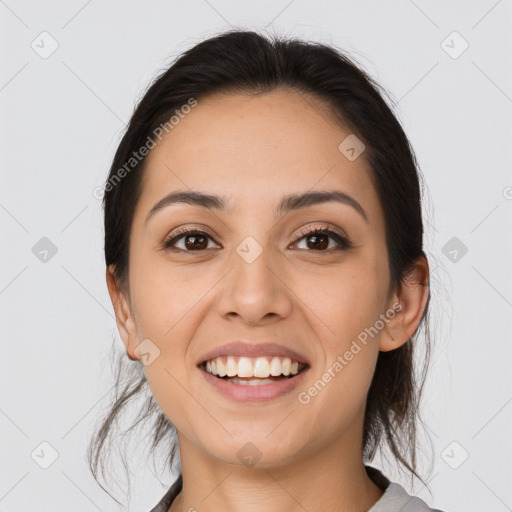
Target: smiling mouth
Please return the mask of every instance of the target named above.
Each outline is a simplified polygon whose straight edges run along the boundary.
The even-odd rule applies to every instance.
[[[292,379],[308,368],[307,364],[301,363],[288,357],[280,357],[276,356],[272,357],[264,356],[255,358],[231,356],[222,356],[206,361],[199,365],[202,370],[218,378],[234,384],[245,385],[259,385],[268,384],[277,381]]]

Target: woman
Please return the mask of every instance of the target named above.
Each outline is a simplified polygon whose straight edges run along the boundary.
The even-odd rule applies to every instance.
[[[167,436],[170,466],[175,462],[176,439],[179,447],[180,476],[152,512],[242,510],[247,511],[319,510],[428,511],[433,509],[366,463],[386,443],[400,464],[416,475],[415,439],[421,383],[413,375],[413,348],[419,326],[426,322],[429,299],[429,267],[423,246],[419,171],[408,139],[372,79],[348,58],[329,46],[275,37],[270,39],[253,32],[231,31],[205,41],[186,52],[152,84],[138,105],[116,153],[105,188],[105,247],[107,285],[126,352],[138,374],[120,395],[90,446],[90,463],[95,476],[106,437],[123,406],[149,386],[150,393],[142,419],[157,414],[153,432],[153,449]],[[428,335],[424,347],[427,361],[430,348]]]

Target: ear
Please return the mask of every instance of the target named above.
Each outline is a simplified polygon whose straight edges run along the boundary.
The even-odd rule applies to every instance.
[[[116,321],[119,332],[126,349],[128,357],[132,360],[138,360],[134,352],[135,347],[139,344],[135,321],[131,309],[129,300],[121,289],[114,275],[114,265],[109,265],[106,270],[106,280],[109,293],[114,309],[116,317]]]
[[[429,293],[429,268],[427,259],[421,255],[415,262],[412,269],[400,285],[400,290],[394,294],[388,304],[388,310],[386,315],[389,320],[385,325],[381,332],[381,336],[379,346],[379,351],[390,351],[400,347],[409,339],[413,336],[418,327],[427,304]]]

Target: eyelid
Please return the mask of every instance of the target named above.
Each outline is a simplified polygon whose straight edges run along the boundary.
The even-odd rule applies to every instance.
[[[166,236],[164,243],[173,239],[183,234],[187,234],[193,231],[203,232],[209,236],[213,239],[218,236],[213,233],[210,229],[205,226],[201,225],[193,225],[191,226],[190,225],[183,227],[179,227],[173,230],[170,234]]]
[[[327,222],[319,222],[306,227],[300,228],[300,230],[294,234],[294,241],[299,236],[303,237],[317,230],[328,230],[332,231],[342,238],[348,240],[348,236],[341,230],[335,226]]]

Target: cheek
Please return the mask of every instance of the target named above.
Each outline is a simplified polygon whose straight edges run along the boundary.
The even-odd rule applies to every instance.
[[[368,329],[375,324],[381,312],[374,282],[368,277],[362,281],[361,276],[353,274],[337,279],[330,279],[328,289],[322,294],[317,294],[315,301],[317,305],[310,307],[319,315],[311,315],[309,321],[314,323],[314,329],[319,338],[322,354],[317,368],[308,380],[304,400],[310,400],[317,411],[331,411],[327,414],[322,416],[326,429],[336,430],[341,423],[348,428],[348,423],[359,413],[364,405],[377,360],[379,335],[374,336],[368,335]]]
[[[139,332],[149,338],[154,338],[166,344],[172,340],[174,347],[178,340],[186,339],[186,326],[190,324],[199,303],[205,294],[205,290],[212,288],[214,283],[210,285],[207,279],[197,278],[197,268],[175,265],[171,265],[160,253],[158,256],[150,255],[134,257],[130,269],[135,269],[130,277],[131,295],[137,315],[137,321]]]
[[[188,360],[188,348],[200,321],[201,308],[199,304],[205,292],[204,287],[199,284],[201,280],[196,278],[187,280],[179,270],[170,272],[170,266],[166,267],[155,263],[140,268],[144,268],[134,277],[132,294],[137,321],[137,328],[141,339],[149,339],[155,345],[158,355],[151,364],[143,366],[149,387],[154,398],[163,412],[178,429],[186,431],[192,428],[189,415],[185,412],[194,407],[187,389],[193,362]],[[194,413],[200,414],[199,410]]]
[[[379,278],[378,271],[374,266],[366,265],[362,261],[330,269],[322,275],[318,273],[314,274],[302,273],[296,282],[297,295],[305,298],[304,303],[316,314],[311,317],[315,324],[324,323],[322,331],[328,333],[326,339],[330,340],[327,348],[341,349],[367,327],[374,324],[382,310],[385,286],[384,280]]]
[[[308,386],[315,386],[306,391],[309,396],[318,396],[317,407],[330,409],[332,406],[342,416],[350,411],[355,412],[364,402],[373,374],[378,354],[378,346],[380,335],[371,329],[383,311],[382,307],[386,282],[378,273],[378,268],[367,263],[361,258],[359,262],[354,261],[323,276],[315,275],[310,283],[308,278],[302,277],[301,291],[296,294],[309,299],[304,301],[308,307],[303,310],[319,339],[322,353],[317,370],[311,377]],[[340,418],[333,414],[332,420],[339,422]]]

